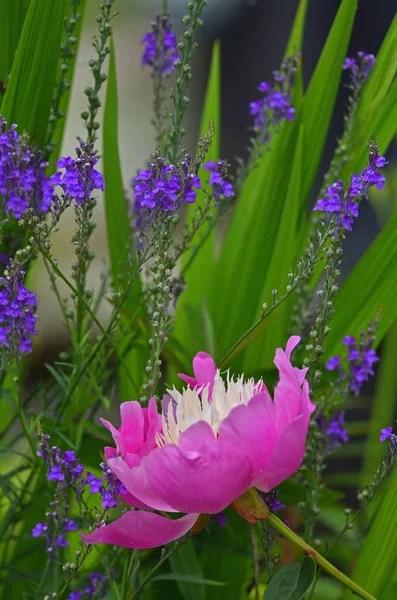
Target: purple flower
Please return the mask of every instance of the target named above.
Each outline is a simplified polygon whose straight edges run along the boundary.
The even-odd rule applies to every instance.
[[[368,167],[363,169],[360,175],[355,174],[352,176],[350,185],[345,195],[343,190],[343,186],[341,182],[337,182],[329,186],[323,198],[319,199],[314,208],[315,211],[324,211],[331,215],[335,215],[337,229],[341,228],[351,232],[354,219],[359,216],[358,205],[361,200],[368,197],[368,191],[370,187],[376,186],[378,190],[383,190],[385,183],[385,178],[379,173],[377,169],[383,167],[387,162],[385,158],[378,155],[376,146],[373,145],[369,154],[369,160]]]
[[[90,492],[95,494],[99,492],[101,488],[102,483],[102,479],[97,479],[94,475],[89,472],[87,472],[87,483],[89,484],[90,488]]]
[[[55,546],[58,547],[69,547],[70,544],[69,543],[65,538],[63,535],[59,535],[56,539],[55,542]]]
[[[270,492],[266,493],[260,493],[261,496],[270,509],[273,513],[285,508],[286,505],[282,504],[278,498],[279,494],[279,490],[275,489]]]
[[[158,210],[166,212],[174,211],[180,207],[181,202],[193,203],[196,199],[196,190],[201,187],[200,180],[196,173],[191,173],[191,157],[186,154],[181,163],[181,171],[179,171],[175,165],[165,165],[165,159],[160,157],[154,157],[154,162],[150,165],[150,169],[140,171],[133,181],[135,204],[134,209],[137,214],[143,209],[151,211]]]
[[[68,519],[67,518],[62,527],[62,530],[65,534],[65,532],[76,531],[77,529],[77,524],[74,520]]]
[[[327,362],[325,366],[326,369],[330,371],[337,369],[340,365],[341,361],[341,357],[339,356],[334,356],[336,357],[331,357]]]
[[[77,592],[73,592],[68,596],[67,600],[81,600],[82,594],[84,592],[79,591]]]
[[[225,161],[220,159],[216,162],[212,161],[207,162],[203,167],[204,170],[208,170],[210,173],[209,185],[213,186],[213,191],[215,199],[218,202],[220,198],[225,197],[230,197],[234,196],[232,184],[224,179],[227,169],[230,165]]]
[[[35,538],[42,536],[46,531],[47,529],[47,524],[43,523],[37,523],[33,529],[32,530],[32,536]]]
[[[21,265],[17,262],[11,261],[6,270],[6,275],[0,278],[0,345],[7,349],[8,352],[15,354],[23,354],[32,352],[32,343],[29,336],[36,334],[36,318],[31,308],[37,306],[37,299],[35,294],[29,291],[23,286],[24,274]]]
[[[387,438],[389,440],[392,446],[393,450],[397,447],[397,435],[392,433],[393,428],[392,427],[388,427],[381,430],[380,442],[384,442]]]
[[[221,513],[214,514],[212,517],[211,521],[212,523],[216,523],[220,528],[222,528],[228,525],[227,518],[224,512],[219,512]]]
[[[154,73],[163,77],[167,76],[175,70],[175,61],[180,60],[177,50],[177,42],[175,34],[172,31],[172,23],[170,19],[170,15],[166,14],[164,15],[157,15],[155,19],[152,23],[152,32],[146,33],[143,38],[141,43],[145,45],[144,53],[141,60],[143,65],[147,65],[151,67]]]
[[[360,50],[357,55],[357,59],[349,57],[346,58],[343,65],[343,70],[351,71],[351,76],[350,87],[362,86],[366,81],[371,70],[375,63],[375,59],[374,55],[365,53]]]
[[[50,481],[62,481],[66,478],[62,471],[62,467],[61,464],[55,464],[51,469],[46,478]]]
[[[37,213],[45,213],[50,210],[54,197],[54,191],[45,174],[45,170],[48,165],[44,160],[38,149],[29,146],[29,141],[26,135],[20,137],[16,130],[16,124],[7,129],[7,122],[0,116],[0,193],[3,197],[4,208],[7,215],[11,215],[17,219],[21,218],[29,207],[33,208]]]
[[[250,113],[254,120],[254,131],[259,135],[261,143],[265,144],[269,142],[271,138],[271,131],[279,126],[282,121],[293,121],[295,116],[295,110],[291,105],[291,93],[295,77],[297,59],[289,57],[283,62],[280,70],[273,73],[276,82],[273,88],[269,82],[263,82],[258,86],[258,90],[264,94],[263,98],[259,100],[251,102],[250,107]]]
[[[65,451],[63,457],[63,462],[71,463],[75,463],[77,460],[75,456],[75,451],[73,450],[68,450],[70,451]]]
[[[349,439],[348,433],[344,426],[345,424],[345,416],[344,411],[342,411],[333,418],[329,419],[328,424],[326,431],[329,441],[329,448],[335,448],[339,446],[343,443],[347,443]]]
[[[390,426],[391,427],[383,428],[381,431],[380,441],[383,442],[387,439],[391,437],[393,428]]]
[[[61,158],[57,163],[57,167],[64,170],[63,174],[59,171],[51,177],[51,184],[54,186],[60,186],[64,193],[65,197],[79,205],[83,204],[92,200],[93,193],[97,190],[103,191],[105,184],[102,174],[94,168],[98,161],[93,148],[93,144],[86,144],[80,140],[80,147],[76,148],[77,158],[65,157]]]

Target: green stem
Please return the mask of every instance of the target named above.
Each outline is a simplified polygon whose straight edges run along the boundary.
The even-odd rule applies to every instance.
[[[274,528],[296,547],[300,549],[307,556],[312,558],[320,568],[339,581],[346,587],[351,590],[353,594],[355,594],[364,600],[377,600],[348,577],[341,572],[313,548],[298,536],[288,527],[273,513],[269,513],[267,520]]]

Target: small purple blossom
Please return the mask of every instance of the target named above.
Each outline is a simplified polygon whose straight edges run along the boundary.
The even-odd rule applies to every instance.
[[[213,191],[216,202],[218,202],[220,198],[225,197],[230,197],[234,196],[233,185],[224,178],[227,172],[227,169],[230,165],[224,160],[219,159],[217,162],[211,161],[207,162],[203,167],[204,170],[208,170],[210,173],[209,185],[213,186]]]
[[[220,528],[222,528],[228,525],[227,517],[226,516],[224,512],[219,512],[221,513],[214,514],[212,517],[211,521],[212,523],[216,523]]]
[[[0,346],[4,347],[9,352],[15,354],[23,354],[32,352],[32,343],[29,336],[37,334],[36,327],[36,318],[34,311],[37,305],[37,299],[36,295],[25,288],[23,284],[25,274],[19,262],[11,261],[6,270],[4,276],[0,278]]]
[[[42,536],[46,532],[47,528],[47,524],[45,523],[37,523],[33,529],[32,530],[32,536],[35,538]]]
[[[376,170],[387,164],[386,159],[378,155],[376,145],[372,145],[369,155],[369,160],[368,167],[363,169],[360,175],[353,174],[350,185],[346,193],[344,192],[342,182],[337,182],[328,187],[324,197],[318,200],[314,208],[315,211],[323,211],[331,215],[335,215],[337,229],[341,228],[351,232],[354,219],[359,216],[358,205],[361,200],[368,197],[368,191],[370,187],[376,186],[378,190],[384,189],[385,183],[385,178]]]
[[[275,489],[270,492],[266,493],[262,493],[260,494],[263,499],[268,506],[271,512],[275,513],[276,512],[284,508],[285,508],[286,505],[282,504],[279,499],[279,490]]]
[[[73,592],[68,596],[67,600],[81,600],[83,592],[79,591],[75,592]]]
[[[62,471],[62,467],[61,464],[55,464],[51,469],[46,478],[50,481],[62,481],[66,478]]]
[[[340,356],[336,356],[330,358],[325,365],[325,368],[330,371],[337,369],[340,366],[341,362],[341,358]]]
[[[141,43],[145,45],[144,53],[141,60],[143,65],[147,65],[152,68],[153,73],[164,77],[170,75],[175,69],[175,61],[180,60],[177,50],[177,42],[175,34],[172,30],[172,23],[170,19],[170,15],[166,14],[164,15],[157,15],[155,19],[151,24],[152,28],[151,32],[145,34]]]
[[[77,524],[75,521],[70,519],[66,519],[62,527],[62,532],[67,533],[65,532],[76,531],[77,529]]]
[[[345,415],[344,411],[342,411],[333,418],[329,419],[327,428],[326,433],[328,437],[328,441],[330,449],[335,448],[339,446],[343,443],[347,443],[349,441],[349,437],[347,431],[345,427]]]
[[[390,426],[391,427],[383,428],[381,431],[380,441],[383,442],[387,439],[391,437],[393,428]]]
[[[51,186],[61,186],[64,193],[65,197],[79,205],[83,204],[92,200],[93,193],[97,190],[103,191],[105,186],[104,180],[102,174],[94,168],[98,161],[93,148],[93,144],[86,144],[80,140],[80,147],[76,147],[76,152],[77,158],[65,157],[61,158],[57,163],[58,168],[64,170],[64,172],[59,171],[51,177]]]
[[[361,86],[365,83],[371,70],[374,65],[376,60],[374,55],[365,53],[360,50],[357,54],[357,58],[347,57],[344,62],[343,66],[343,70],[350,71],[351,75],[350,87],[355,88],[353,87]]]
[[[254,131],[259,134],[261,143],[265,144],[269,142],[271,138],[271,131],[279,126],[282,121],[293,121],[295,117],[295,110],[291,105],[291,93],[295,78],[297,58],[288,57],[282,64],[280,71],[274,71],[273,75],[276,82],[274,86],[267,82],[263,82],[258,86],[258,90],[264,94],[263,98],[259,100],[251,102],[250,107],[250,113],[254,120]]]
[[[59,548],[60,547],[69,547],[70,544],[69,543],[63,535],[59,535],[56,539],[55,542],[55,546]]]
[[[392,427],[386,427],[388,428],[384,428],[381,430],[380,441],[383,442],[389,440],[394,450],[397,446],[397,435],[392,433],[393,429]]]

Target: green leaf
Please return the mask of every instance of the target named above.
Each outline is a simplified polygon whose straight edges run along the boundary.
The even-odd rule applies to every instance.
[[[26,0],[2,0],[0,3],[0,81],[5,83],[10,73],[15,54],[25,18],[27,6]]]
[[[268,152],[264,153],[257,167],[249,175],[244,184],[222,246],[212,278],[212,285],[207,300],[210,313],[212,317],[218,345],[217,358],[223,357],[242,335],[251,328],[258,315],[259,308],[266,299],[261,297],[285,205],[289,179],[287,175],[290,158],[294,155],[299,134],[301,113],[298,94],[297,113],[295,123],[283,123],[279,131],[274,132]],[[294,48],[294,53],[299,53],[301,49],[298,45],[301,40],[304,21],[302,12],[298,11],[288,49]],[[237,370],[242,369],[242,356],[231,365]],[[306,209],[301,203],[299,218]],[[304,3],[298,7],[304,14]]]
[[[357,0],[343,0],[340,5],[331,29],[305,95],[302,120],[305,128],[305,148],[303,169],[305,176],[303,191],[303,197],[306,202],[316,176],[326,138],[342,73],[342,67],[347,51],[357,6]]]
[[[62,27],[65,9],[65,0],[59,0],[52,2],[45,0],[31,0],[23,27],[2,106],[2,113],[9,123],[17,123],[20,132],[27,131],[35,143],[40,147],[44,146],[46,132],[55,82],[60,49]]]
[[[363,331],[381,308],[381,318],[376,343],[379,344],[386,332],[397,317],[397,305],[396,301],[397,287],[397,213],[392,218],[368,249],[346,279],[341,288],[335,301],[335,314],[327,343],[327,356],[333,356],[339,354],[342,349],[342,340],[345,335],[358,336],[362,329]]]
[[[103,161],[104,177],[106,185],[104,195],[107,236],[112,276],[115,289],[123,288],[123,283],[126,279],[126,268],[132,273],[136,267],[136,261],[131,259],[131,245],[129,241],[131,237],[130,220],[124,190],[119,152],[118,129],[118,99],[115,52],[113,42],[110,56],[109,69],[103,127]],[[126,355],[124,360],[132,377],[128,378],[124,367],[120,367],[119,376],[122,400],[130,399],[138,394],[144,368],[147,358],[143,349],[134,347]],[[139,275],[133,283],[131,291],[125,302],[126,313],[132,315],[139,309],[141,298],[141,283]],[[129,317],[123,316],[120,323],[119,332],[123,330],[122,338],[127,339],[125,332],[129,330]],[[121,353],[123,351],[123,340],[120,340]],[[131,379],[136,382],[136,386],[132,386]]]
[[[224,587],[205,587],[205,600],[240,600],[246,597],[245,590],[252,576],[252,547],[249,532],[249,525],[233,509],[228,509],[226,513],[228,522],[228,526],[224,528],[212,527],[210,531],[203,530],[198,539],[197,546],[201,545],[202,551],[200,557],[200,563],[204,577],[213,580],[219,580],[225,582]]]
[[[353,131],[353,140],[352,149],[349,161],[342,170],[342,179],[346,183],[351,173],[358,172],[367,162],[368,149],[367,145],[370,138],[374,136],[379,146],[379,150],[382,155],[387,149],[395,134],[397,121],[397,14],[392,22],[376,59],[375,65],[364,88],[359,106],[355,125]]]
[[[315,563],[311,558],[305,557],[301,563],[294,563],[287,565],[277,572],[270,582],[264,594],[264,600],[301,600],[310,587],[314,579],[316,571],[316,567]]]
[[[300,0],[295,16],[293,24],[284,55],[285,57],[292,56],[300,54],[302,46],[304,30],[306,21],[306,17],[308,5],[308,0]]]
[[[178,587],[185,600],[204,600],[203,578],[198,557],[197,557],[195,545],[193,540],[189,540],[174,553],[170,557],[170,562],[173,573],[167,576],[159,576],[177,581]],[[215,585],[219,584],[216,581]]]
[[[288,274],[294,267],[295,258],[298,250],[297,242],[301,240],[303,232],[299,230],[298,222],[300,215],[300,210],[302,182],[303,149],[304,131],[303,126],[301,126],[293,160],[283,209],[272,252],[268,262],[263,289],[260,295],[257,317],[261,314],[263,300],[271,301],[273,289],[276,281],[281,292],[286,289],[288,282]],[[243,370],[258,370],[271,367],[274,356],[274,349],[285,343],[285,332],[290,321],[290,309],[295,298],[291,297],[278,308],[266,329],[266,335],[259,338],[257,343],[251,344],[245,355]]]
[[[369,532],[361,547],[352,576],[353,580],[367,591],[377,598],[386,600],[384,592],[395,572],[396,562],[396,551],[395,542],[397,535],[397,513],[395,509],[397,501],[397,469],[392,473],[391,480],[380,506],[371,525]],[[356,598],[350,591],[346,590],[342,600],[348,600]]]
[[[57,122],[53,138],[55,146],[53,153],[55,159],[59,158],[66,124],[72,88],[72,85],[71,86],[64,91],[59,106],[59,110],[64,116]],[[78,7],[78,13],[80,17],[77,22],[73,34],[76,39],[76,43],[73,45],[74,55],[73,57],[69,58],[69,68],[65,75],[70,82],[72,84],[74,76],[75,66],[80,44],[82,28],[86,4],[86,0],[80,0],[80,3]],[[69,5],[66,10],[66,16],[68,16],[71,10],[71,4],[69,1]],[[49,167],[54,169],[53,164]],[[60,74],[58,71],[58,78]]]
[[[208,315],[205,315],[207,322],[203,328],[202,308],[213,267],[213,254],[215,238],[215,228],[201,248],[197,256],[186,274],[186,290],[178,301],[178,309],[176,313],[173,334],[188,351],[191,357],[197,350],[208,350],[208,337],[204,335],[205,329],[208,325]],[[220,148],[220,129],[221,121],[220,114],[221,104],[220,89],[221,81],[220,76],[221,54],[219,41],[214,43],[212,58],[200,129],[200,136],[204,135],[208,130],[210,119],[214,119],[215,133],[206,159],[215,161],[219,158]],[[189,223],[197,210],[196,205],[188,206],[186,222]],[[200,177],[202,181],[208,181],[209,172],[201,170]],[[186,265],[192,254],[192,249],[183,256],[183,264]],[[189,317],[188,310],[197,312],[197,318],[194,322]],[[208,225],[202,227],[198,237],[206,233]],[[202,202],[203,195],[198,192],[197,199],[198,203]],[[202,273],[207,273],[204,279]]]
[[[107,237],[112,276],[115,287],[119,287],[125,279],[127,263],[129,259],[130,249],[128,242],[131,234],[130,223],[123,183],[119,152],[118,129],[118,98],[114,46],[112,42],[112,50],[110,57],[107,90],[103,126],[103,168],[106,185],[104,194]],[[137,277],[135,284],[134,295],[135,301],[132,305],[132,310],[135,310],[138,295],[140,291],[140,281]]]

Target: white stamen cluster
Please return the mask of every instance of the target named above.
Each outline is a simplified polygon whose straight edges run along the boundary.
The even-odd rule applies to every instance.
[[[196,422],[204,421],[210,425],[216,437],[219,433],[221,422],[227,417],[233,408],[242,404],[246,405],[249,401],[263,386],[262,380],[258,381],[251,379],[244,381],[244,374],[237,379],[230,378],[228,373],[226,385],[217,369],[212,392],[212,400],[209,399],[209,386],[194,389],[188,388],[184,389],[182,393],[174,388],[167,391],[171,398],[168,407],[167,416],[162,415],[163,434],[157,436],[157,442],[160,447],[168,443],[178,444],[180,435]]]

